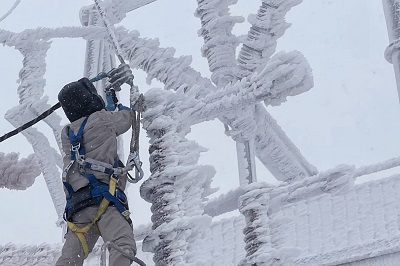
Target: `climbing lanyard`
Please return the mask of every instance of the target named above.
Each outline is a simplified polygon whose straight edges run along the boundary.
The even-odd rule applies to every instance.
[[[56,110],[61,107],[61,105],[58,101],[58,103],[52,106],[51,108],[44,112],[42,114],[28,122],[21,126],[16,129],[9,132],[0,137],[0,142],[1,142],[19,133],[35,124],[48,116]]]

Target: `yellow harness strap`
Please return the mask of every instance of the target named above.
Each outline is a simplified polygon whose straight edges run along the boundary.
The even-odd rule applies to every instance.
[[[83,249],[84,253],[84,258],[86,259],[89,253],[89,250],[87,242],[85,235],[94,224],[95,226],[97,222],[104,213],[109,205],[109,201],[105,198],[103,198],[100,204],[95,217],[93,221],[85,226],[83,227],[79,227],[73,223],[68,221],[67,222],[68,227],[71,231],[75,233],[79,240]],[[110,178],[109,187],[109,193],[114,196],[115,196],[116,187],[117,181],[118,180],[113,177]]]

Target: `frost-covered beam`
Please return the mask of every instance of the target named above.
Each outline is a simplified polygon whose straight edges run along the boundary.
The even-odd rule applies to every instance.
[[[285,101],[288,96],[292,96],[300,94],[309,90],[310,78],[310,69],[302,54],[298,52],[292,52],[290,53],[280,53],[273,57],[263,72],[255,74],[233,84],[230,84],[214,92],[209,93],[206,97],[199,99],[187,99],[181,103],[180,107],[182,111],[180,119],[182,123],[188,123],[191,125],[213,119],[215,116],[222,117],[235,112],[235,110],[243,110],[244,107],[253,105],[263,100],[267,105],[280,103]],[[235,129],[241,134],[245,131],[250,130],[248,123],[244,122]],[[238,115],[242,114],[239,111]]]
[[[190,66],[192,60],[190,56],[182,56],[178,58],[173,57],[175,53],[175,48],[160,48],[158,39],[148,39],[140,38],[138,31],[127,31],[122,28],[117,28],[116,34],[122,49],[123,56],[128,60],[131,66],[139,68],[148,73],[147,80],[149,84],[153,78],[165,84],[165,90],[175,90],[180,89],[184,90],[187,96],[197,98],[202,97],[210,91],[216,90],[216,88],[208,79],[201,76],[201,74]]]
[[[216,90],[216,88],[208,79],[204,78],[196,71],[190,67],[191,59],[186,57],[174,58],[174,49],[170,48],[159,48],[159,44],[157,40],[144,39],[140,38],[138,33],[134,31],[128,33],[118,29],[117,34],[124,54],[129,61],[132,67],[139,67],[148,73],[148,83],[154,78],[164,83],[166,89],[177,90],[183,90],[188,98],[201,98]],[[256,146],[263,144],[256,150],[258,158],[270,169],[277,169],[274,171],[278,180],[289,180],[295,177],[309,176],[316,173],[316,169],[305,160],[301,155],[298,150],[279,127],[274,122],[269,128],[270,114],[256,117],[258,125],[265,124],[264,127],[258,127],[257,131]],[[292,164],[291,173],[283,172],[285,162],[281,159],[290,154],[294,159],[301,160]],[[272,150],[277,156],[267,160],[265,155],[271,152]],[[273,135],[267,135],[266,130],[273,131]],[[308,87],[312,88],[312,80],[309,80]],[[294,80],[297,76],[293,76]]]
[[[127,13],[142,7],[158,0],[139,0],[135,1],[127,0],[106,0],[101,3],[104,11],[106,12],[108,18],[111,23],[116,24],[120,22],[125,18]],[[80,13],[80,17],[82,25],[90,25],[89,21],[90,19],[90,12],[94,11],[97,12],[94,5],[89,5],[91,6],[86,6],[81,9]]]
[[[18,160],[19,154],[15,153],[4,154],[0,152],[0,188],[3,188],[19,190],[24,190],[33,185],[35,178],[41,174],[40,166],[35,155],[32,154],[25,158]]]
[[[324,253],[316,255],[311,255],[295,259],[293,263],[297,266],[309,266],[332,265],[396,265],[398,261],[400,249],[400,235],[395,235],[389,238],[383,238],[356,245],[335,250],[329,250]]]
[[[263,106],[257,105],[255,109],[255,117],[257,126],[257,130],[255,140],[256,154],[258,158],[278,180],[292,182],[304,178],[304,177],[316,175],[318,171],[315,166],[314,166],[307,161],[298,149],[286,135],[273,117],[267,112]]]
[[[0,43],[7,46],[14,47],[18,47],[24,43],[32,43],[36,41],[44,40],[48,40],[56,38],[72,38],[95,39],[102,39],[107,38],[108,35],[106,29],[103,27],[62,27],[60,28],[43,28],[31,29],[25,30],[19,33],[16,33],[5,30],[0,30]]]
[[[354,185],[356,168],[354,166],[346,165],[340,165],[332,169],[322,172],[317,175],[305,178],[290,184],[284,183],[278,186],[270,192],[270,212],[273,213],[281,210],[282,207],[288,204],[291,204],[319,196],[325,193],[336,194],[343,194],[352,189]]]
[[[232,26],[241,19],[229,16],[228,6],[237,1],[198,1],[199,6],[196,12],[202,23],[202,27],[199,33],[204,39],[203,54],[208,60],[214,83],[218,85],[224,85],[229,81],[233,82],[246,76],[255,71],[262,71],[276,49],[277,39],[283,35],[286,29],[290,26],[284,19],[287,12],[294,6],[302,2],[301,0],[287,1],[263,1],[257,15],[250,16],[249,20],[252,25],[238,57],[239,67],[234,58],[234,49],[239,41],[231,34]],[[248,170],[253,168],[252,149],[256,148],[255,153],[268,169],[280,180],[290,180],[296,177],[310,176],[318,171],[308,162],[268,113],[262,106],[258,105],[256,109],[258,110],[257,122],[252,124],[259,124],[256,141],[252,139],[251,135],[247,135],[245,144],[237,143],[239,165],[244,164],[243,167],[239,167],[241,179],[250,174],[249,178],[254,175]],[[227,118],[230,124],[239,125],[253,120],[254,116],[250,110],[243,110],[241,119]],[[284,169],[289,162],[290,172]],[[242,173],[247,164],[248,173]],[[272,152],[278,156],[272,157],[268,155]],[[270,121],[274,121],[272,125],[268,125]],[[270,118],[272,119],[260,119],[260,118]]]
[[[400,23],[400,18],[399,20],[400,12],[400,2],[397,0],[382,0],[383,2],[384,12],[386,19],[390,45],[385,49],[385,57],[388,62],[393,64],[397,86],[398,94],[400,100],[400,27],[399,29]]]
[[[229,10],[229,6],[236,3],[238,0],[224,0],[220,1],[208,0],[197,0],[198,6],[195,15],[200,18],[202,26],[198,33],[204,40],[204,44],[202,48],[202,55],[207,58],[209,64],[209,68],[212,74],[211,78],[215,85],[225,85],[235,79],[237,75],[235,51],[239,43],[239,39],[231,33],[232,29],[236,23],[240,23],[244,21],[243,17],[239,16],[230,16]]]
[[[294,6],[300,4],[303,0],[263,0],[257,14],[250,15],[248,19],[251,25],[252,25],[247,35],[240,52],[238,58],[240,77],[241,78],[254,72],[263,69],[271,57],[276,52],[277,41],[285,32],[290,26],[285,20],[286,13]]]
[[[399,208],[400,196],[398,192],[400,184],[400,175],[397,174],[356,185],[351,185],[358,170],[351,166],[339,166],[315,177],[305,179],[306,182],[294,187],[288,186],[285,193],[283,186],[274,190],[275,203],[270,204],[271,208],[271,215],[274,219],[273,230],[278,248],[282,250],[291,247],[302,252],[292,265],[353,265],[349,262],[361,260],[354,265],[363,265],[367,262],[371,265],[380,265],[373,263],[377,256],[399,252]],[[391,263],[384,256],[379,259],[385,265],[397,265],[397,262]],[[282,194],[286,194],[283,199],[278,196]],[[367,261],[362,260],[367,258],[374,258]]]
[[[397,158],[393,158],[380,163],[378,163],[366,166],[359,167],[356,171],[354,175],[354,177],[359,177],[361,176],[370,174],[375,173],[386,170],[396,167],[400,166],[400,157],[395,157]]]
[[[240,196],[241,196],[246,192],[243,186],[239,186],[239,187],[226,193],[221,195],[214,199],[208,200],[204,206],[204,213],[213,217],[226,213],[233,211],[238,209],[238,204],[239,204],[238,200]]]

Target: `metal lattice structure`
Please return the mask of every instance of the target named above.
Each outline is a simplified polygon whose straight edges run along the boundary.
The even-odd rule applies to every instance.
[[[231,33],[233,26],[244,18],[230,16],[229,6],[235,4],[236,0],[197,0],[198,6],[195,14],[201,21],[200,35],[204,38],[203,56],[207,58],[212,75],[211,80],[204,77],[192,67],[190,57],[175,57],[173,48],[160,48],[158,41],[140,37],[139,32],[121,27],[113,29],[121,47],[122,56],[131,66],[146,71],[149,81],[156,79],[164,84],[164,89],[151,89],[145,94],[146,110],[143,115],[143,126],[150,138],[150,176],[141,186],[141,197],[152,204],[151,224],[135,228],[135,234],[146,252],[150,252],[155,265],[284,265],[337,265],[369,258],[370,252],[357,257],[348,255],[345,250],[357,250],[357,241],[327,242],[327,249],[321,250],[311,245],[313,236],[323,237],[329,227],[324,227],[322,223],[334,224],[335,218],[323,219],[324,214],[314,209],[315,205],[329,205],[338,216],[342,215],[332,202],[340,201],[344,205],[353,203],[347,198],[364,197],[367,185],[355,187],[354,179],[359,176],[400,165],[398,158],[377,165],[356,169],[350,166],[340,166],[324,173],[318,173],[317,169],[306,160],[267,111],[264,105],[278,105],[288,98],[310,90],[313,85],[310,67],[301,52],[276,52],[276,42],[290,25],[285,22],[285,15],[293,7],[300,4],[302,0],[262,0],[258,12],[248,18],[251,26],[245,39],[241,39]],[[115,66],[115,55],[96,9],[92,5],[81,9],[81,27],[43,28],[16,33],[0,30],[0,42],[21,52],[24,58],[18,89],[20,104],[6,113],[6,119],[16,127],[50,107],[44,94],[46,63],[46,54],[54,38],[84,38],[87,42],[84,76],[90,77]],[[198,165],[200,154],[204,149],[186,138],[191,126],[216,118],[225,125],[227,135],[235,141],[238,158],[240,187],[211,200],[207,199],[213,192],[210,185],[215,172],[213,166]],[[30,177],[34,179],[40,169],[45,179],[61,224],[65,202],[61,180],[53,177],[60,175],[57,167],[62,167],[61,154],[50,146],[44,134],[32,128],[23,132],[36,153],[28,160],[35,171]],[[52,265],[59,254],[59,246],[40,246],[18,247],[9,245],[0,247],[0,262],[21,265],[36,265],[41,258],[41,265]],[[101,2],[110,22],[116,24],[121,22],[128,12],[155,1],[108,0]],[[255,157],[282,183],[275,186],[256,181]],[[60,144],[61,119],[55,113],[45,119]],[[336,230],[338,235],[348,234],[349,225],[363,222],[356,218],[344,220]],[[385,192],[395,193],[390,189],[399,183],[398,176],[378,183]],[[215,216],[239,209],[240,215],[216,222]],[[358,239],[364,239],[370,231],[364,228],[357,232]],[[379,256],[395,253],[398,249],[394,248],[378,252]],[[399,227],[399,222],[389,218],[387,227]],[[374,217],[388,217],[394,213],[379,213],[370,214]],[[92,254],[93,261],[101,254],[99,245]],[[398,229],[395,235],[386,234],[387,241],[396,241]],[[367,239],[373,244],[381,241],[373,236]],[[379,206],[397,203],[386,199]],[[234,53],[240,43],[242,47],[237,58]],[[96,88],[102,93],[104,84],[99,82]],[[318,221],[319,229],[313,229],[314,221]],[[24,164],[17,159],[13,158],[15,164]],[[363,202],[354,203],[362,208]]]

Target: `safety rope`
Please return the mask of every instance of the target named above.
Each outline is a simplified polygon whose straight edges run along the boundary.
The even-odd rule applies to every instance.
[[[9,11],[0,18],[0,22],[2,21],[10,15],[15,9],[19,4],[21,1],[22,0],[17,0],[14,4]]]
[[[134,121],[132,124],[132,134],[130,146],[130,155],[129,157],[134,164],[135,172],[135,178],[132,178],[129,174],[127,180],[132,183],[136,183],[142,179],[144,175],[144,173],[141,167],[142,164],[140,160],[139,151],[139,145],[140,123],[141,112],[143,111],[143,95],[138,93],[138,89],[135,85],[134,87],[133,82],[129,84],[131,87],[130,92],[131,96],[135,94],[139,94],[139,95],[135,101],[131,101],[130,106],[133,113]],[[94,0],[95,5],[106,28],[109,34],[109,38],[115,50],[115,52],[121,64],[126,64],[121,54],[121,47],[119,44],[114,31],[111,24],[108,20],[106,14],[102,8],[100,4],[99,0]]]
[[[0,137],[0,142],[1,142],[13,136],[30,127],[48,116],[56,110],[61,107],[61,105],[58,101],[58,103],[52,106],[51,108],[44,112],[36,118],[31,120],[23,125],[12,131],[7,133]]]
[[[61,107],[61,104],[58,102],[49,109],[44,112],[36,118],[24,124],[16,129],[12,131],[7,133],[0,137],[0,142],[1,142],[15,135],[32,126],[42,120],[48,116],[56,110]],[[104,78],[107,77],[107,73],[101,72],[96,76],[90,79],[91,82],[95,82]]]
[[[109,242],[104,243],[101,249],[101,253],[102,252],[100,265],[102,266],[106,266],[106,262],[105,255],[108,247],[114,248],[115,249],[126,257],[130,259],[134,262],[141,266],[146,266],[146,264],[141,260],[135,256],[132,255],[128,253],[121,248],[116,245],[112,242],[108,241]]]
[[[130,147],[130,153],[132,157],[132,160],[134,160],[135,166],[139,166],[140,167],[135,167],[135,178],[133,178],[129,175],[127,180],[132,183],[136,183],[142,179],[144,175],[144,173],[141,167],[142,166],[142,162],[140,161],[139,150],[139,142],[140,128],[140,124],[141,112],[143,111],[144,107],[144,98],[143,94],[140,94],[133,106],[131,103],[131,108],[132,110],[136,110],[136,113],[134,113],[132,127],[132,133]]]

